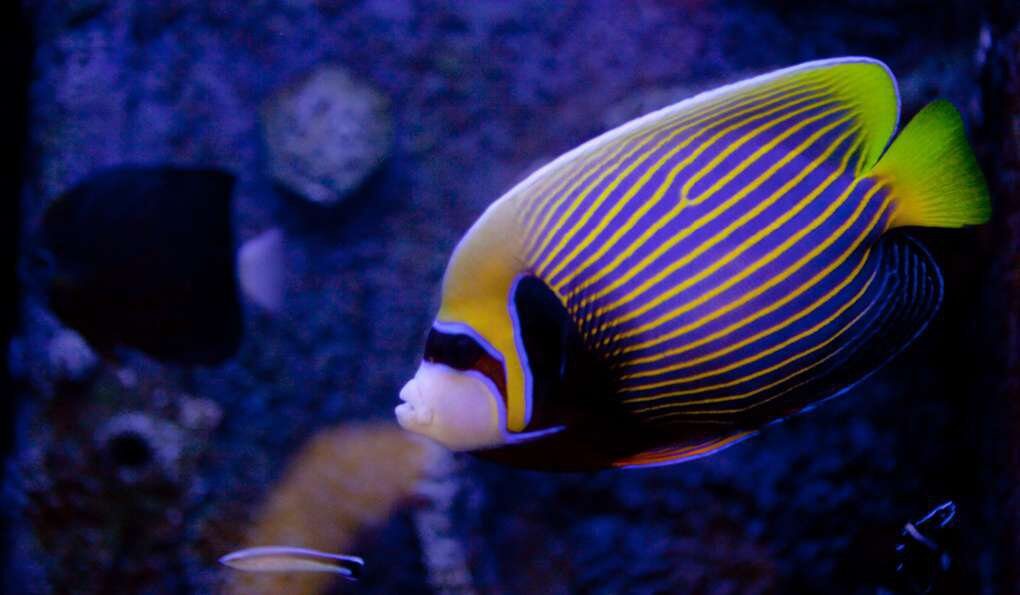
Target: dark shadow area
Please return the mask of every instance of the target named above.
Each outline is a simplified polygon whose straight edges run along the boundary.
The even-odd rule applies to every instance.
[[[8,156],[0,161],[0,243],[0,279],[8,279],[0,282],[0,343],[3,347],[0,365],[0,459],[5,465],[13,447],[18,404],[9,368],[10,341],[17,325],[20,290],[17,267],[20,236],[20,203],[27,163],[28,145],[29,90],[33,47],[33,29],[21,2],[5,2],[0,10],[0,63],[5,79],[4,92],[0,94],[0,114],[4,121],[1,153]],[[7,576],[8,552],[10,541],[7,513],[0,515],[0,574]]]

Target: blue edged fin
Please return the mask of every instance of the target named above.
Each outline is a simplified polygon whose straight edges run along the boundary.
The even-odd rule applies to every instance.
[[[844,344],[824,366],[809,379],[786,389],[774,398],[769,416],[775,420],[811,408],[826,399],[842,394],[869,376],[897,355],[922,333],[937,311],[942,299],[943,283],[938,267],[922,245],[902,232],[893,232],[882,237],[874,249],[882,259],[882,271],[886,278],[881,290],[868,298],[874,305],[869,316],[858,321]]]
[[[639,467],[672,464],[711,454],[753,435],[759,428],[815,406],[825,400],[842,394],[877,370],[909,345],[926,327],[938,309],[942,295],[942,278],[936,265],[922,246],[901,232],[893,232],[882,237],[875,248],[875,256],[881,259],[880,274],[884,276],[878,290],[866,298],[873,306],[849,329],[846,342],[806,378],[781,387],[757,406],[744,410],[720,433],[656,447],[615,461],[616,467]]]
[[[874,168],[871,175],[888,182],[897,207],[892,220],[892,226],[956,227],[985,223],[991,214],[987,184],[966,138],[962,119],[953,105],[946,100],[936,100],[921,110],[895,139],[889,149]]]

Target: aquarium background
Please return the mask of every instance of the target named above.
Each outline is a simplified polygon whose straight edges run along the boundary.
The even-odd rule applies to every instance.
[[[21,286],[4,315],[12,319],[5,425],[3,584],[10,593],[962,593],[1020,593],[1020,33],[1020,7],[1010,1],[855,0],[841,3],[706,0],[518,2],[394,0],[43,0],[12,5],[5,21],[5,138],[22,158],[5,157],[5,274]],[[947,279],[943,310],[919,342],[850,393],[712,457],[660,469],[559,475],[515,470],[470,458],[425,451],[393,428],[397,392],[418,364],[446,260],[458,239],[491,201],[542,163],[620,122],[714,86],[804,60],[862,54],[886,61],[899,78],[905,118],[938,96],[959,107],[992,190],[994,219],[981,229],[922,231]],[[232,216],[238,249],[261,237],[282,238],[283,296],[270,307],[242,292],[243,334],[239,351],[218,365],[179,365],[122,348],[113,360],[97,353],[52,313],[29,279],[27,256],[46,207],[61,193],[97,170],[126,164],[210,166],[236,174]],[[221,554],[269,538],[363,556],[367,569],[361,582],[288,577],[249,580],[216,563]],[[936,550],[898,552],[904,526],[949,499],[958,507],[952,525],[932,536]]]

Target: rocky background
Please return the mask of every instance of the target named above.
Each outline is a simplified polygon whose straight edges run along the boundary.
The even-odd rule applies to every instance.
[[[9,360],[13,384],[3,422],[14,439],[4,477],[5,542],[2,581],[11,593],[243,593],[216,559],[257,535],[285,535],[365,557],[367,575],[354,587],[333,582],[284,586],[275,592],[474,593],[911,593],[1020,593],[1020,119],[1020,9],[1011,1],[853,0],[843,3],[682,0],[515,2],[440,0],[40,0],[22,5],[31,40],[28,134],[20,207],[21,246],[27,246],[49,200],[96,169],[111,165],[167,163],[221,167],[238,175],[234,222],[242,255],[279,241],[285,266],[282,295],[246,291],[244,341],[235,358],[215,367],[173,366],[130,352],[108,363],[54,317],[29,286],[20,294]],[[993,190],[995,220],[979,230],[924,233],[947,277],[944,311],[921,340],[889,367],[846,396],[711,458],[644,471],[554,475],[511,470],[464,457],[418,465],[397,434],[358,425],[389,420],[400,384],[412,373],[437,304],[439,276],[456,241],[487,204],[536,166],[617,123],[719,83],[806,60],[850,54],[880,57],[899,76],[906,117],[937,96],[951,99],[962,111]],[[896,549],[902,527],[948,499],[959,508],[952,528],[938,535],[939,555],[906,562]],[[416,473],[426,477],[425,489],[406,486]]]

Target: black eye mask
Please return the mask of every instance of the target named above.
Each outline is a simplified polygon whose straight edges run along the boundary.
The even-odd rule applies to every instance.
[[[599,410],[611,394],[614,383],[608,372],[608,368],[585,347],[577,326],[571,319],[566,309],[548,286],[536,277],[528,276],[518,282],[513,299],[519,322],[518,330],[527,358],[527,365],[532,378],[532,392],[533,412],[528,428],[537,429],[560,425],[571,425],[579,415]]]
[[[505,373],[503,364],[482,347],[475,339],[465,334],[448,333],[432,328],[426,340],[424,360],[429,362],[441,364],[461,371],[474,370],[479,372],[491,380],[498,390],[505,402],[507,395]]]

